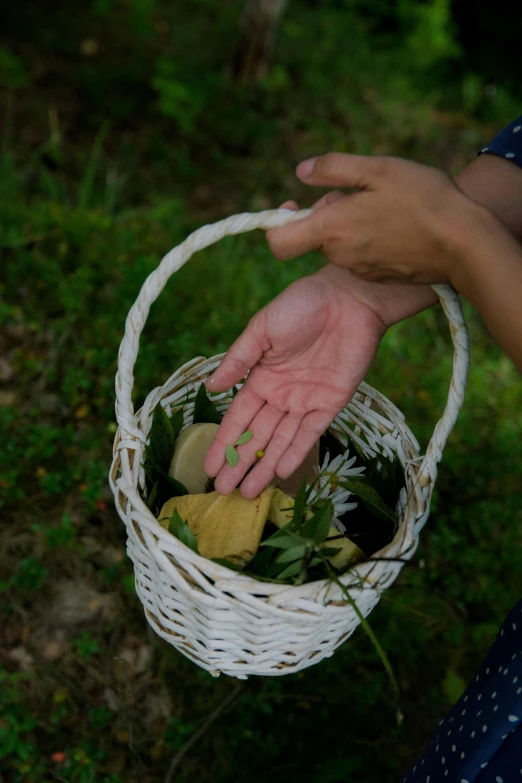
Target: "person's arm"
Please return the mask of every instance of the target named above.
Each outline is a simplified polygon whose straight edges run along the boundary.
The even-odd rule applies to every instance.
[[[307,218],[267,232],[270,245],[277,258],[292,258],[319,247],[332,263],[292,284],[253,317],[229,350],[218,368],[205,382],[209,390],[222,391],[249,375],[227,412],[205,458],[205,472],[215,479],[215,490],[225,495],[240,483],[243,497],[253,498],[277,476],[286,479],[298,468],[322,432],[349,401],[374,358],[380,340],[390,323],[394,302],[396,322],[434,303],[435,295],[426,284],[451,282],[480,309],[498,340],[518,365],[522,367],[522,325],[518,305],[522,300],[522,255],[516,240],[493,213],[465,194],[465,184],[477,194],[483,181],[481,173],[495,164],[484,157],[466,170],[467,181],[461,189],[444,173],[412,162],[393,159],[331,154],[300,165],[298,175],[311,186],[360,188],[354,195],[330,192]],[[504,184],[492,188],[489,175],[488,204],[493,210],[510,203],[520,180],[514,179],[508,196]],[[249,428],[256,434],[244,447],[237,466],[226,465],[225,448]],[[265,455],[246,476],[260,448]],[[505,219],[515,226],[513,211]],[[374,280],[392,280],[392,284],[376,284]]]
[[[469,198],[486,207],[497,216],[518,240],[522,242],[522,168],[510,160],[486,153],[481,155],[453,178],[456,184]],[[390,325],[397,323],[437,303],[438,298],[430,286],[395,285],[391,286],[383,284],[379,299],[385,314],[385,320]],[[368,286],[376,286],[372,282]]]
[[[522,374],[522,246],[490,211],[476,205],[468,219],[459,225],[454,235],[455,247],[452,256],[460,260],[454,266],[450,280],[455,289],[464,295],[479,312],[499,344]]]
[[[440,170],[402,159],[331,153],[300,163],[297,175],[310,186],[351,188],[357,191],[340,198],[306,218],[271,230],[269,240],[272,251],[280,259],[292,258],[319,248],[330,262],[366,283],[363,293],[366,304],[374,309],[389,327],[394,307],[397,312],[392,286],[400,283],[401,318],[405,317],[406,305],[412,305],[403,285],[450,283],[477,307],[490,329],[518,367],[522,370],[522,287],[522,249],[514,235],[494,212],[466,194],[464,190]],[[474,165],[474,170],[511,165],[509,160],[482,157]],[[493,189],[498,203],[505,203],[505,190]],[[371,284],[385,284],[376,286],[373,303],[369,301]],[[517,174],[507,183],[518,183],[518,167],[512,166]],[[518,213],[511,212],[511,224],[518,222]]]

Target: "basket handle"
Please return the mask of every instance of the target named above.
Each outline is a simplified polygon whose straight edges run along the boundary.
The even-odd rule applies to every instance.
[[[134,378],[133,373],[139,347],[139,340],[151,307],[162,291],[170,277],[186,263],[194,253],[217,242],[225,236],[239,234],[260,228],[266,230],[308,217],[314,212],[310,209],[296,211],[284,209],[234,215],[213,224],[205,225],[191,234],[178,246],[165,255],[159,265],[146,279],[135,302],[127,316],[124,336],[119,349],[117,374],[115,383],[116,399],[115,410],[122,437],[119,444],[132,447],[133,442],[145,442],[146,436],[136,425],[132,397]],[[440,461],[446,441],[455,423],[462,405],[469,363],[468,335],[459,299],[455,291],[448,285],[432,285],[439,298],[449,323],[454,348],[453,369],[448,397],[444,412],[436,426],[419,469],[419,484],[424,486],[436,477],[436,465]]]

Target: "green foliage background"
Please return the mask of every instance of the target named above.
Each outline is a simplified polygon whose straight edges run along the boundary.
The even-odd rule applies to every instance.
[[[215,680],[151,634],[135,594],[124,534],[106,483],[114,430],[113,381],[125,317],[143,281],[165,253],[198,226],[233,213],[273,207],[290,197],[307,206],[314,197],[294,177],[294,165],[304,157],[331,149],[411,157],[456,173],[520,108],[520,65],[512,50],[522,31],[516,17],[501,25],[503,2],[490,20],[486,3],[454,7],[446,0],[378,2],[363,0],[310,0],[290,3],[279,28],[272,70],[257,85],[234,84],[227,71],[237,39],[242,3],[205,0],[185,4],[152,0],[86,0],[75,4],[37,0],[8,6],[0,39],[0,84],[3,126],[0,157],[0,516],[0,602],[3,632],[0,653],[0,780],[108,783],[164,781],[177,752],[175,780],[248,783],[268,777],[273,781],[392,783],[399,780],[484,657],[502,619],[521,593],[521,385],[518,377],[469,306],[465,306],[472,338],[472,366],[465,405],[443,460],[431,516],[416,556],[371,615],[372,626],[392,662],[401,690],[402,722],[398,722],[385,671],[361,628],[331,659],[289,678],[252,678],[238,691],[230,679]],[[136,403],[190,357],[224,352],[256,311],[291,282],[323,263],[314,255],[283,263],[273,260],[261,234],[228,239],[194,257],[170,282],[152,312],[143,337],[137,371]],[[442,314],[437,307],[388,332],[368,380],[401,407],[424,446],[443,407],[451,370],[451,345]],[[232,694],[227,712],[205,724]]]

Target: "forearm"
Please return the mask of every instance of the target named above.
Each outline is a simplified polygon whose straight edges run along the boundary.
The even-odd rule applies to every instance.
[[[522,241],[522,169],[507,160],[491,155],[485,154],[477,158],[454,178],[457,185],[469,198],[486,207],[497,216],[519,241]],[[393,285],[372,283],[367,285],[376,286],[375,291],[387,325],[391,325],[418,313],[437,303],[438,299],[431,286]],[[490,261],[494,267],[496,262],[493,257]]]
[[[518,369],[522,373],[522,246],[492,214],[480,208],[473,210],[472,221],[466,223],[456,239],[460,261],[454,264],[454,274],[451,280],[453,286],[467,298],[480,313],[484,321],[499,344],[511,358]]]

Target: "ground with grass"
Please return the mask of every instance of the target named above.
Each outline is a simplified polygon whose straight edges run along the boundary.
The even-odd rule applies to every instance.
[[[151,1],[120,3],[98,0],[71,13],[68,4],[34,4],[29,11],[9,10],[8,39],[0,45],[4,129],[0,162],[0,607],[3,631],[0,646],[0,780],[17,782],[120,783],[131,781],[278,781],[395,783],[422,749],[436,724],[466,685],[522,589],[521,381],[469,306],[465,307],[472,340],[472,365],[464,408],[444,455],[430,518],[416,555],[371,615],[371,625],[392,662],[401,690],[401,721],[382,664],[361,628],[331,659],[294,676],[236,681],[207,675],[151,633],[134,590],[132,567],[125,553],[125,535],[107,484],[114,431],[114,374],[126,315],[144,280],[166,251],[200,225],[232,214],[275,206],[288,196],[307,206],[313,200],[292,174],[297,160],[326,149],[404,155],[456,172],[517,110],[516,95],[468,68],[446,3],[432,3],[418,19],[406,2],[391,37],[382,19],[333,1],[290,6],[279,31],[275,65],[263,82],[249,87],[230,83],[226,70],[241,6],[200,1],[198,14]],[[197,255],[173,277],[152,311],[142,341],[136,376],[136,406],[187,359],[224,352],[254,313],[291,282],[323,264],[314,254],[284,264],[272,258],[261,233],[227,239]],[[424,447],[443,408],[451,372],[451,341],[439,307],[389,331],[368,380],[401,408]]]

